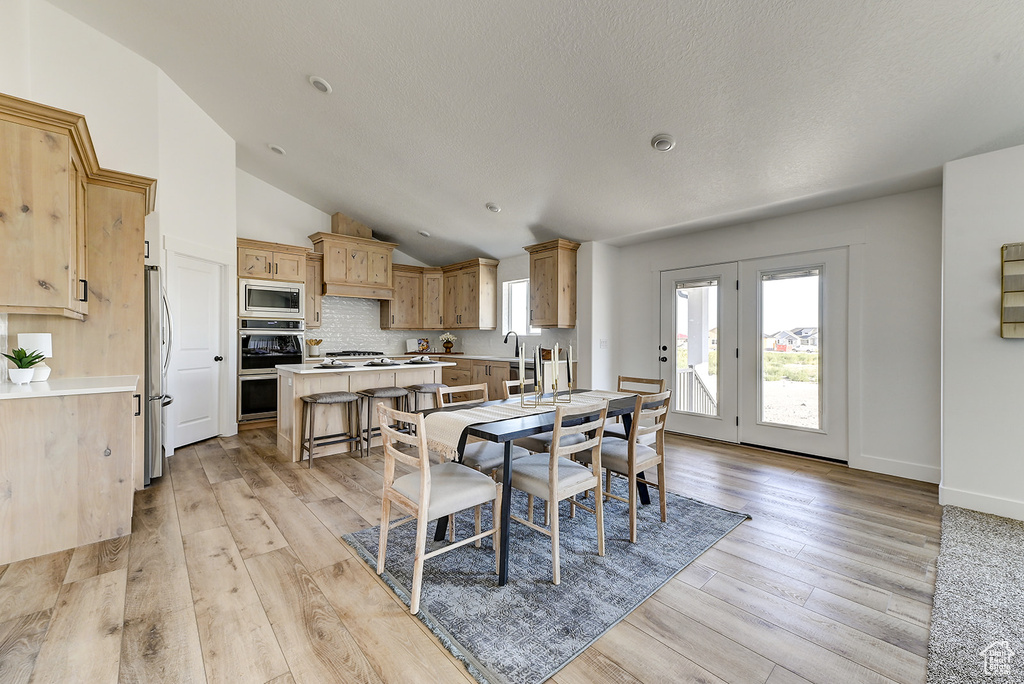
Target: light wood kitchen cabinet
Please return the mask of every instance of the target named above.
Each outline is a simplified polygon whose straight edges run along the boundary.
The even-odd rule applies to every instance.
[[[320,328],[322,323],[323,258],[321,254],[311,253],[306,255],[305,276],[305,323],[307,329],[313,329]]]
[[[389,300],[393,297],[393,283],[392,252],[397,245],[372,239],[326,233],[316,233],[308,237],[313,243],[315,252],[323,254],[324,264],[323,271],[325,295],[342,296]]]
[[[472,365],[472,384],[482,383],[488,385],[488,399],[499,399],[503,397],[504,393],[503,385],[505,381],[511,379],[510,363],[506,362],[496,362],[484,360],[473,360]]]
[[[17,313],[55,315],[80,320],[88,313],[88,277],[85,221],[88,174],[81,158],[96,155],[77,129],[72,130],[67,119],[56,123],[69,127],[63,130],[43,118],[35,120],[19,117],[22,101],[0,95],[0,155],[5,171],[0,176],[0,241],[4,246],[0,256],[0,313]]]
[[[445,329],[471,329],[492,330],[497,327],[497,261],[488,259],[475,259],[443,267],[443,320]]]
[[[557,239],[523,248],[530,253],[530,323],[532,327],[549,328],[574,328],[576,324],[576,260],[579,243],[561,239]]]
[[[439,269],[424,269],[422,276],[422,330],[439,330],[443,328],[443,271]]]
[[[392,268],[393,288],[393,299],[382,301],[380,307],[380,329],[409,330],[417,330],[422,329],[423,317],[422,313],[423,287],[423,269],[419,267],[394,264]]]
[[[454,362],[455,366],[447,366],[442,369],[442,382],[447,385],[454,386],[472,384],[474,361],[469,359],[461,359],[448,355],[440,355],[434,358],[448,362]]]
[[[238,277],[245,278],[275,280],[291,282],[304,282],[306,275],[305,263],[307,250],[301,247],[239,238],[237,242],[238,252]]]

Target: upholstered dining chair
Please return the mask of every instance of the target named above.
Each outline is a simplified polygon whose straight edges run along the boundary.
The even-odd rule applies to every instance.
[[[499,443],[487,441],[467,442],[463,454],[462,463],[476,469],[494,476],[496,469],[504,464],[504,446]],[[488,384],[480,384],[441,387],[437,389],[435,395],[436,407],[443,407],[479,404],[488,401]],[[513,446],[512,458],[517,459],[529,455],[528,450],[520,446]],[[455,395],[460,395],[460,399],[454,400]]]
[[[415,553],[410,612],[415,615],[419,609],[424,560],[474,542],[479,547],[481,538],[491,536],[495,554],[495,569],[497,573],[499,554],[501,484],[486,475],[464,465],[449,461],[431,465],[426,440],[423,415],[402,412],[378,403],[378,415],[381,428],[384,456],[384,479],[377,571],[380,575],[384,571],[389,530],[407,522],[416,520]],[[426,553],[427,522],[446,517],[469,508],[475,508],[475,535]],[[481,505],[492,502],[492,529],[481,532]],[[396,505],[411,515],[390,523],[391,505]],[[396,461],[415,468],[414,472],[396,478]],[[413,435],[399,432],[395,425],[406,424],[416,427]],[[397,448],[399,444],[414,448],[415,454],[407,454]]]
[[[632,392],[642,395],[655,394],[664,392],[666,383],[663,378],[647,378],[619,375],[616,389],[620,392]],[[616,417],[614,424],[610,423],[606,427],[605,436],[625,440],[627,436],[623,423],[620,422],[620,418]],[[653,439],[653,435],[648,434],[641,439],[642,443],[649,445]]]
[[[637,481],[657,487],[659,492],[661,520],[667,522],[666,475],[664,457],[664,436],[665,424],[670,402],[671,390],[655,394],[641,394],[637,396],[632,425],[627,439],[611,439],[603,441],[600,448],[601,466],[606,470],[606,480],[604,496],[628,503],[630,540],[634,544],[637,540]],[[625,477],[628,482],[628,497],[621,497],[610,493],[612,473]],[[657,467],[658,479],[657,483],[640,478],[638,474],[653,466]],[[578,455],[576,460],[586,464],[590,463],[589,454],[584,452]],[[645,436],[653,437],[653,446],[642,443]]]
[[[552,438],[552,431],[540,433],[515,440],[514,444],[536,453],[549,451]],[[504,394],[504,399],[509,399],[513,396],[519,394],[520,386],[520,380],[507,380],[503,382]],[[581,435],[566,435],[563,439],[569,444],[578,443],[584,440]],[[525,381],[526,392],[534,392],[534,381]]]
[[[574,517],[578,507],[594,514],[596,519],[598,555],[604,556],[603,499],[601,489],[601,461],[600,450],[607,411],[607,400],[595,404],[583,406],[558,406],[555,412],[554,438],[548,453],[537,453],[517,460],[511,474],[511,486],[530,495],[544,499],[550,508],[549,525],[546,529],[529,519],[512,516],[513,520],[552,538],[553,584],[560,585],[559,533],[559,519],[558,502],[568,499],[570,503],[570,516]],[[594,489],[594,509],[576,501],[576,495]],[[590,468],[569,458],[589,451]],[[584,436],[584,441],[570,444],[559,438],[576,434]]]

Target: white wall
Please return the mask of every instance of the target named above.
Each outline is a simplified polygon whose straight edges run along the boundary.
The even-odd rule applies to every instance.
[[[617,372],[656,377],[660,371],[656,350],[659,338],[659,272],[665,270],[850,245],[851,348],[860,351],[860,363],[849,368],[851,389],[849,464],[854,467],[934,482],[939,481],[939,346],[941,219],[941,189],[933,188],[621,248],[617,265],[617,317],[620,334]]]
[[[577,325],[579,349],[579,387],[614,389],[617,385],[617,374],[618,324],[616,302],[616,292],[620,285],[619,249],[602,243],[588,242],[581,245],[577,253]]]
[[[252,175],[237,168],[237,199],[238,237],[274,242],[311,248],[308,236],[316,232],[331,232],[331,216]],[[393,263],[421,266],[427,265],[396,248],[393,254]]]
[[[0,0],[0,24],[4,27],[3,38],[0,42],[0,92],[28,99],[30,83],[29,62],[27,58],[30,20],[29,0]]]
[[[1024,240],[1024,145],[947,163],[944,170],[943,233],[943,324],[942,331],[943,471],[939,502],[1024,520],[1024,462],[1020,427],[1024,410],[1024,341],[1000,338],[1000,245]]]

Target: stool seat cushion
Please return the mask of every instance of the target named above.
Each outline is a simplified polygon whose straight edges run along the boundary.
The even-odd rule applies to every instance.
[[[339,404],[352,402],[358,400],[358,395],[354,393],[345,391],[335,391],[308,395],[301,397],[303,402],[317,404]]]
[[[445,388],[448,386],[443,383],[427,383],[423,384],[417,384],[407,387],[406,389],[418,392],[433,392],[440,388]]]
[[[408,391],[406,388],[396,387],[381,387],[362,390],[358,393],[364,397],[381,398],[396,398],[403,397],[408,395]]]

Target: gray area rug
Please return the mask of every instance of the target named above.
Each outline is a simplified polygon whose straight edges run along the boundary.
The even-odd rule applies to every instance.
[[[552,585],[550,538],[514,522],[510,532],[509,584],[498,587],[491,541],[485,538],[480,549],[470,546],[426,560],[419,617],[480,682],[494,684],[527,684],[546,680],[622,619],[682,569],[749,516],[668,493],[668,523],[661,524],[657,503],[640,507],[637,545],[628,542],[628,518],[626,504],[612,500],[605,501],[606,557],[597,556],[594,516],[579,510],[575,519],[568,518],[568,503],[563,501],[560,521],[561,585]],[[415,523],[410,522],[390,532],[384,579],[408,605],[412,576]],[[374,527],[343,537],[375,569],[379,528]],[[472,535],[473,515],[471,511],[456,515],[457,539]],[[512,502],[513,512],[525,517],[526,495],[515,491]],[[617,494],[625,493],[625,482],[616,477]],[[489,505],[484,512],[485,530],[490,520]],[[536,519],[542,520],[542,509],[538,501]]]
[[[1024,683],[1024,523],[947,505],[943,510],[940,553],[937,560],[937,571],[928,654],[928,684],[959,684],[972,682],[999,683]]]

